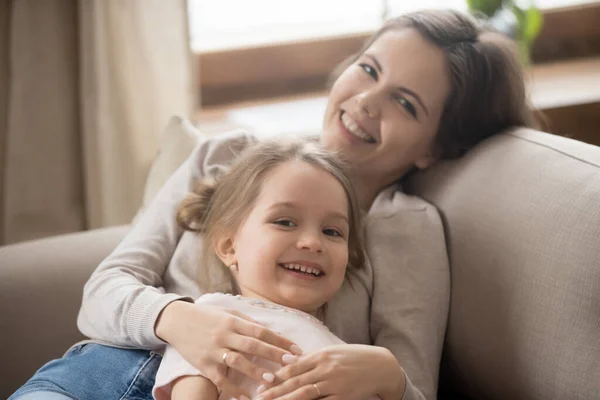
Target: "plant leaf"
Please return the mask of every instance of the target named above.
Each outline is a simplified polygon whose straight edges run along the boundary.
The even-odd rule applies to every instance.
[[[542,27],[543,23],[543,17],[541,12],[536,8],[532,4],[526,12],[527,16],[526,21],[527,21],[524,28],[523,37],[528,43],[532,43],[539,33]]]
[[[471,12],[476,11],[481,12],[487,16],[490,17],[494,15],[498,9],[502,6],[503,0],[467,0],[468,7]]]

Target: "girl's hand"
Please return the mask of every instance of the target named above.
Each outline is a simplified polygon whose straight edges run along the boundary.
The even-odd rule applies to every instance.
[[[212,306],[201,306],[182,301],[174,301],[164,308],[155,326],[157,336],[172,345],[188,362],[201,371],[217,386],[218,390],[236,398],[249,395],[229,382],[226,377],[227,367],[235,369],[253,379],[260,382],[268,383],[273,381],[273,373],[263,368],[259,368],[249,361],[244,354],[260,357],[282,365],[295,361],[297,355],[301,354],[300,348],[292,342],[272,331],[240,312]]]
[[[380,395],[382,399],[402,399],[405,387],[405,381],[404,372],[394,357],[387,349],[373,346],[344,344],[329,347],[299,358],[295,363],[284,367],[276,373],[276,379],[274,384],[266,385],[267,389],[260,394],[260,400],[280,399],[285,400],[310,400],[323,398],[333,400],[365,400],[374,395]]]

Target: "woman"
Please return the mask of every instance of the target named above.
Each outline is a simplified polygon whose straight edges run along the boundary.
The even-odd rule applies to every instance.
[[[513,126],[532,125],[532,116],[526,105],[523,77],[514,46],[501,35],[485,30],[469,17],[454,11],[423,11],[402,16],[386,23],[344,67],[331,87],[320,141],[329,149],[340,151],[353,164],[352,178],[365,214],[368,267],[347,284],[329,304],[333,318],[326,318],[327,327],[349,344],[329,347],[305,357],[293,358],[302,352],[295,344],[238,313],[218,308],[193,306],[189,301],[201,294],[194,282],[193,256],[197,239],[177,228],[174,213],[195,180],[218,175],[239,150],[255,140],[247,135],[226,136],[204,142],[172,177],[121,245],[102,263],[86,285],[78,323],[83,334],[112,346],[76,345],[64,358],[46,364],[13,398],[126,398],[133,393],[138,398],[149,398],[159,356],[149,350],[123,350],[111,346],[153,350],[169,342],[189,363],[201,370],[222,391],[238,399],[245,394],[226,380],[227,367],[237,370],[264,384],[263,399],[283,398],[296,400],[321,398],[364,399],[377,393],[382,399],[431,399],[436,397],[438,371],[449,303],[449,271],[442,226],[436,210],[420,199],[404,195],[396,182],[416,168],[425,169],[443,157],[456,157],[485,138]],[[294,360],[277,373],[273,382],[265,382],[243,353],[284,364],[283,357]]]

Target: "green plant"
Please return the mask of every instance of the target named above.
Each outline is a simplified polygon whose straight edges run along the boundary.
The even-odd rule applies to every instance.
[[[540,11],[536,8],[533,0],[467,0],[469,10],[476,15],[483,15],[488,18],[491,24],[514,39],[518,43],[519,49],[522,59],[525,63],[529,63],[530,59],[530,50],[534,41],[541,29],[543,21],[543,17]]]

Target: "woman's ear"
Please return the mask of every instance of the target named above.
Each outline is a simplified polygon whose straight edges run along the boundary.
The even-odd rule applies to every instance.
[[[415,161],[415,166],[419,169],[425,169],[429,167],[435,163],[435,162],[439,159],[432,154],[430,153]]]
[[[415,166],[419,169],[425,169],[433,165],[436,161],[440,159],[442,153],[438,146],[434,144],[428,153],[427,153],[420,158],[415,161]]]
[[[213,247],[216,254],[223,263],[227,266],[237,263],[234,243],[232,238],[228,236],[224,236],[220,238],[216,238],[213,242]]]

